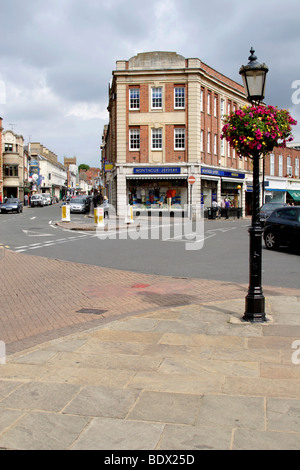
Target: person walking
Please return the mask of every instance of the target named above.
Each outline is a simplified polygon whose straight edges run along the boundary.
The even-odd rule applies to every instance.
[[[106,215],[108,219],[109,217],[109,204],[107,196],[104,196],[103,199],[103,204],[104,216],[105,219]]]

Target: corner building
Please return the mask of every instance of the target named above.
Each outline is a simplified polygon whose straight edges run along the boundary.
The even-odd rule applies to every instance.
[[[221,200],[228,196],[234,206],[242,208],[244,214],[246,205],[247,185],[250,193],[252,177],[250,160],[239,158],[225,140],[220,139],[223,123],[222,117],[231,111],[248,104],[243,86],[221,74],[196,58],[187,59],[174,52],[149,52],[139,54],[126,61],[117,61],[109,88],[109,124],[106,128],[102,143],[102,158],[103,168],[110,168],[105,174],[105,181],[110,201],[116,208],[118,214],[123,216],[127,204],[147,209],[160,208],[164,210],[182,210],[185,204],[203,204],[205,209],[212,207],[212,201],[216,200],[221,206]],[[194,185],[190,185],[187,180],[191,175],[195,177]]]

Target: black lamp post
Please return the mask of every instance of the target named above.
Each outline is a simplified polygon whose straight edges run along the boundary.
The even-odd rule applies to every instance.
[[[250,229],[249,227],[250,245],[249,268],[249,284],[248,293],[245,300],[245,312],[243,318],[245,321],[258,322],[262,322],[266,321],[265,308],[265,300],[262,288],[262,237],[263,229],[260,224],[259,213],[260,204],[259,203],[260,186],[259,177],[259,165],[260,151],[254,150],[252,155],[253,161],[253,188],[252,211],[252,221]],[[259,64],[252,47],[250,53],[249,62],[246,66],[242,66],[239,72],[242,76],[248,100],[252,105],[258,104],[264,99],[266,75],[268,71],[268,67],[264,64]]]

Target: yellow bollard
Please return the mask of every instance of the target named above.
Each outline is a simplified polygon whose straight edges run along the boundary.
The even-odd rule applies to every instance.
[[[104,226],[104,214],[103,207],[98,207],[94,209],[94,220],[95,224],[99,227]]]
[[[63,205],[62,208],[62,221],[65,222],[70,222],[71,218],[70,220],[70,206],[68,205]]]

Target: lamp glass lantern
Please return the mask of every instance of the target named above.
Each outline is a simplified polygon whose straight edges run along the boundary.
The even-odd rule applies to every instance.
[[[245,66],[241,67],[239,72],[242,76],[244,87],[247,93],[247,98],[251,103],[255,102],[259,102],[263,100],[265,96],[266,75],[269,70],[265,63],[259,64],[253,48],[251,48],[250,53],[249,59],[249,63]]]

